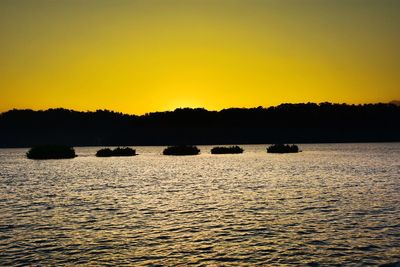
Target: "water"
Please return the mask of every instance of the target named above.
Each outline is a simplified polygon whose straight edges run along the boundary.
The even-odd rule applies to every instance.
[[[210,147],[200,147],[203,153],[198,156],[178,157],[161,155],[162,147],[136,147],[139,156],[124,158],[94,158],[96,148],[75,148],[79,157],[71,160],[54,160],[38,161],[25,159],[26,149],[0,149],[0,266],[24,265],[51,266],[75,265],[96,266],[108,265],[113,266],[172,266],[192,264],[196,266],[228,266],[283,265],[288,264],[318,266],[333,265],[376,265],[400,261],[400,143],[389,144],[328,144],[300,145],[304,152],[297,154],[272,155],[265,152],[266,145],[244,146],[246,152],[241,155],[209,155]]]

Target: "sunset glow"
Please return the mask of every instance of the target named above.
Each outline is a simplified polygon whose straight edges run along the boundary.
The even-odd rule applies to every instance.
[[[387,102],[400,98],[400,2],[396,0],[341,0],[335,1],[299,0],[223,0],[219,1],[207,0],[135,0],[100,0],[96,1],[60,0],[18,1],[6,0],[0,2],[0,111],[16,108],[46,109],[52,107],[60,107],[82,110],[110,109],[128,113],[141,114],[152,111],[169,110],[178,107],[204,107],[208,109],[219,109],[231,107],[250,107],[275,105],[285,102],[341,102],[352,103]]]

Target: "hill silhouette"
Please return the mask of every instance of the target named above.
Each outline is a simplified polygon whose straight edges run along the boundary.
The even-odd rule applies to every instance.
[[[193,109],[189,108],[178,109],[171,111],[150,113],[140,116],[124,114],[106,110],[98,110],[94,112],[80,112],[60,108],[43,111],[23,110],[11,110],[0,114],[0,147],[26,147],[44,144],[56,144],[72,146],[110,146],[153,145],[212,144],[284,143],[333,142],[369,142],[400,141],[400,125],[397,121],[400,117],[400,106],[393,104],[374,104],[354,105],[323,103],[319,104],[311,103],[304,104],[283,104],[275,107],[263,108],[232,108],[219,111],[210,111],[200,108]]]

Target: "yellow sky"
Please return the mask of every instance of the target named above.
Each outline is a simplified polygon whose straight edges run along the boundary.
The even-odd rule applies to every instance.
[[[16,108],[46,109],[52,107],[62,107],[80,110],[110,109],[127,113],[142,114],[146,112],[173,109],[177,107],[204,107],[208,109],[220,109],[230,107],[248,107],[276,105],[285,102],[345,102],[349,103],[386,102],[400,98],[400,0],[173,0],[1,0],[0,5],[0,111]]]

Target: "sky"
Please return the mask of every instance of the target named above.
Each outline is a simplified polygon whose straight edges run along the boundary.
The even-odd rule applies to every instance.
[[[202,107],[212,110],[234,107],[270,106],[285,103],[313,102],[360,103],[388,102],[400,98],[400,1],[396,0],[35,0],[0,0],[0,112],[15,108],[43,109],[61,107],[78,110],[108,109],[133,114],[141,114],[154,111],[172,110],[179,107]]]

